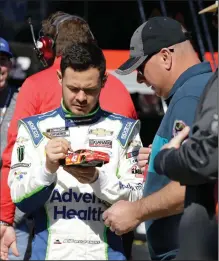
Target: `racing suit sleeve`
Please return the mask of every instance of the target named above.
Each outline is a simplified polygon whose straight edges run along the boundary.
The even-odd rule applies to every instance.
[[[132,133],[129,141],[126,147],[121,150],[119,161],[117,169],[117,173],[113,173],[108,164],[104,165],[99,171],[99,178],[93,183],[91,185],[97,197],[111,204],[115,203],[116,201],[121,200],[135,201],[141,198],[143,190],[142,191],[143,183],[143,175],[137,165],[137,157],[139,149],[142,145],[141,140],[139,134],[139,130],[136,126]]]
[[[7,146],[4,151],[2,157],[2,163],[0,184],[1,188],[0,193],[0,220],[12,224],[14,220],[15,207],[11,199],[10,192],[7,181],[11,163],[11,155],[14,144],[16,140],[17,134],[17,124],[19,119],[34,115],[38,113],[37,108],[39,107],[37,98],[35,93],[36,87],[34,81],[31,80],[31,78],[27,78],[20,89],[17,99],[14,114],[9,126],[8,133]]]
[[[13,147],[11,164],[11,169],[9,173],[8,184],[10,188],[11,192],[11,196],[12,200],[19,209],[25,213],[30,213],[36,210],[45,204],[45,203],[49,198],[52,192],[56,182],[57,178],[57,173],[51,174],[46,171],[45,164],[42,159],[43,159],[38,150],[34,146],[31,137],[26,129],[23,124],[21,124],[18,131],[18,139],[23,140],[23,144],[17,141]]]
[[[171,179],[179,181],[183,185],[200,185],[211,181],[215,181],[218,177],[218,125],[217,102],[217,93],[218,89],[217,80],[217,76],[207,92],[204,91],[203,96],[204,100],[199,106],[200,110],[198,111],[197,118],[193,126],[191,137],[178,149],[167,149],[160,152],[155,159],[155,168],[158,173],[167,175]]]

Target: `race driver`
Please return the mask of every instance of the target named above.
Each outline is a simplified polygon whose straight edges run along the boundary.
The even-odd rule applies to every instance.
[[[32,214],[35,222],[35,237],[32,246],[32,260],[52,260],[56,259],[63,260],[89,259],[98,260],[124,260],[125,258],[121,239],[112,228],[105,227],[101,215],[108,206],[121,199],[134,201],[142,197],[142,189],[143,175],[131,173],[136,169],[136,158],[139,149],[142,145],[139,134],[140,122],[102,110],[99,105],[99,98],[100,92],[106,80],[106,61],[100,48],[94,43],[85,44],[74,44],[66,49],[61,61],[60,69],[57,73],[63,96],[61,107],[52,111],[20,120],[17,139],[12,152],[11,168],[8,181],[11,192],[12,200],[21,211]],[[101,167],[61,166],[59,161],[65,158],[68,150],[91,149],[108,153],[111,161]],[[52,139],[47,138],[44,132],[50,133]]]
[[[10,192],[7,184],[9,169],[10,171],[12,149],[16,140],[17,134],[17,124],[19,119],[43,113],[57,108],[60,104],[62,94],[60,86],[57,81],[56,72],[60,67],[60,62],[63,51],[67,46],[73,43],[94,41],[93,35],[86,21],[77,16],[73,16],[59,11],[50,15],[47,19],[42,22],[42,28],[40,32],[45,36],[50,37],[54,42],[52,51],[56,57],[52,66],[27,78],[20,89],[17,100],[14,114],[12,118],[8,132],[8,144],[2,156],[2,164],[0,184],[1,188],[0,193],[0,249],[1,259],[9,258],[11,260],[17,260],[28,259],[30,250],[28,246],[29,235],[32,235],[33,226],[30,216],[26,216],[16,208],[12,202],[10,196]],[[138,118],[130,94],[124,85],[113,75],[109,74],[105,85],[100,94],[100,104],[102,108],[134,119]],[[130,249],[129,245],[133,242],[125,238],[124,243],[125,249]]]

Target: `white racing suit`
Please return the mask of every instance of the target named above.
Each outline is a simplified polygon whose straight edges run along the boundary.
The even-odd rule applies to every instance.
[[[139,149],[142,145],[139,134],[140,122],[118,115],[103,111],[98,107],[95,112],[84,117],[74,117],[62,107],[47,113],[27,118],[20,121],[17,139],[13,149],[11,168],[8,183],[10,187],[12,200],[21,211],[33,214],[35,221],[35,235],[32,246],[32,260],[125,260],[121,238],[104,226],[101,215],[108,206],[119,200],[136,201],[142,197],[142,175],[138,174],[138,168],[136,164],[136,158]],[[60,166],[56,174],[48,174],[45,168],[45,146],[49,140],[41,133],[46,132],[53,136],[62,137],[70,141],[73,150],[84,149],[89,149],[107,152],[110,156],[110,162],[99,168],[99,178],[93,184],[82,184]]]

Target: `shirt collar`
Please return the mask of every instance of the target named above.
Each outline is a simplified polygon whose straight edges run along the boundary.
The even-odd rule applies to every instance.
[[[183,72],[180,76],[176,81],[171,90],[167,98],[166,97],[167,101],[171,96],[173,96],[176,91],[190,78],[192,78],[192,77],[200,74],[212,72],[212,70],[209,62],[203,62],[198,64],[197,64],[189,68],[184,72]]]
[[[61,116],[65,121],[66,128],[67,127],[72,127],[78,125],[85,125],[92,124],[98,121],[104,114],[98,103],[97,105],[93,112],[90,113],[84,116],[78,116],[74,115],[66,109],[62,100],[61,107],[59,108],[59,112]]]

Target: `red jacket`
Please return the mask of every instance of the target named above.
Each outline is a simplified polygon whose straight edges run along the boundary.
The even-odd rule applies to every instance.
[[[11,200],[9,186],[8,188],[7,181],[10,168],[12,150],[17,136],[17,123],[19,119],[46,112],[59,107],[62,95],[62,91],[57,79],[56,70],[59,69],[60,63],[60,58],[57,58],[52,66],[45,70],[28,77],[23,84],[21,88],[18,96],[15,110],[8,132],[8,144],[2,155],[2,159],[3,163],[1,172],[0,209],[0,220],[5,222],[12,223],[14,219],[15,207]],[[107,82],[101,92],[100,99],[100,104],[103,109],[136,119],[137,115],[130,95],[123,84],[118,79],[112,75],[109,75]]]

